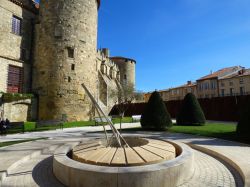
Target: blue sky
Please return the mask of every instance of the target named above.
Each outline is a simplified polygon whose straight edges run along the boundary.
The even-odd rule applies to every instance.
[[[149,91],[157,89],[164,89],[184,84],[188,80],[194,81],[200,77],[218,69],[229,66],[240,65],[250,68],[250,0],[142,0],[101,0],[101,6],[99,12],[98,47],[108,47],[111,51],[111,55],[116,56],[118,55],[136,59],[137,61],[136,79],[137,89],[144,91]]]

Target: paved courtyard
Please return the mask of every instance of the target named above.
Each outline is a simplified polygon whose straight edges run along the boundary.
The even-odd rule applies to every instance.
[[[0,174],[1,186],[11,187],[14,186],[64,186],[53,176],[52,169],[52,156],[55,150],[67,143],[73,143],[81,141],[86,141],[90,139],[103,137],[102,127],[82,127],[80,128],[76,128],[41,132],[37,132],[3,136],[0,137],[0,142],[9,141],[13,141],[34,138],[49,138],[10,146],[8,147],[0,148],[0,156],[1,160],[0,165]],[[174,134],[163,132],[133,132],[132,135],[165,139],[183,142],[194,148],[195,165],[194,166],[195,170],[191,178],[180,187],[193,186],[208,186],[212,187],[225,186],[243,186],[250,187],[249,183],[250,177],[250,147],[243,144],[211,138],[207,138],[183,134]],[[123,124],[123,127],[128,128],[140,126],[138,122],[134,124]],[[227,161],[228,162],[222,161],[222,159]]]

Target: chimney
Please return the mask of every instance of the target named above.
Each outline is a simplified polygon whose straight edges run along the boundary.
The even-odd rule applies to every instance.
[[[238,70],[238,75],[243,75],[246,71],[244,68],[242,69],[239,71]]]
[[[187,85],[191,85],[192,83],[192,81],[187,81]]]

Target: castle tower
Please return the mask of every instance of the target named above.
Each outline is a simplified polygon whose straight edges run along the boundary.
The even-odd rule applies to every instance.
[[[38,94],[39,99],[38,103],[39,107],[39,120],[57,120],[66,115],[69,121],[88,120],[91,116],[93,111],[91,102],[81,86],[83,82],[95,96],[96,94],[96,84],[97,80],[96,61],[97,29],[98,8],[100,4],[100,0],[41,0],[40,5],[39,22],[36,27],[35,55],[33,71],[33,91]]]
[[[126,87],[127,86],[134,86],[135,88],[135,69],[136,61],[132,59],[121,57],[111,57],[110,59],[118,65],[120,71],[119,73],[120,77],[120,81],[122,85]]]

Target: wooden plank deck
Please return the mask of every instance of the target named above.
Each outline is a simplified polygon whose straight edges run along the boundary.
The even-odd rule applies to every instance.
[[[73,159],[84,163],[100,165],[107,166],[136,166],[154,163],[160,162],[166,160],[170,160],[174,158],[176,153],[175,151],[175,147],[171,144],[167,142],[159,140],[147,139],[146,144],[142,145],[138,145],[137,147],[126,147],[122,148],[118,147],[119,148],[113,147],[106,147],[99,142],[84,143],[79,145],[73,149]],[[137,140],[135,137],[135,141]]]

